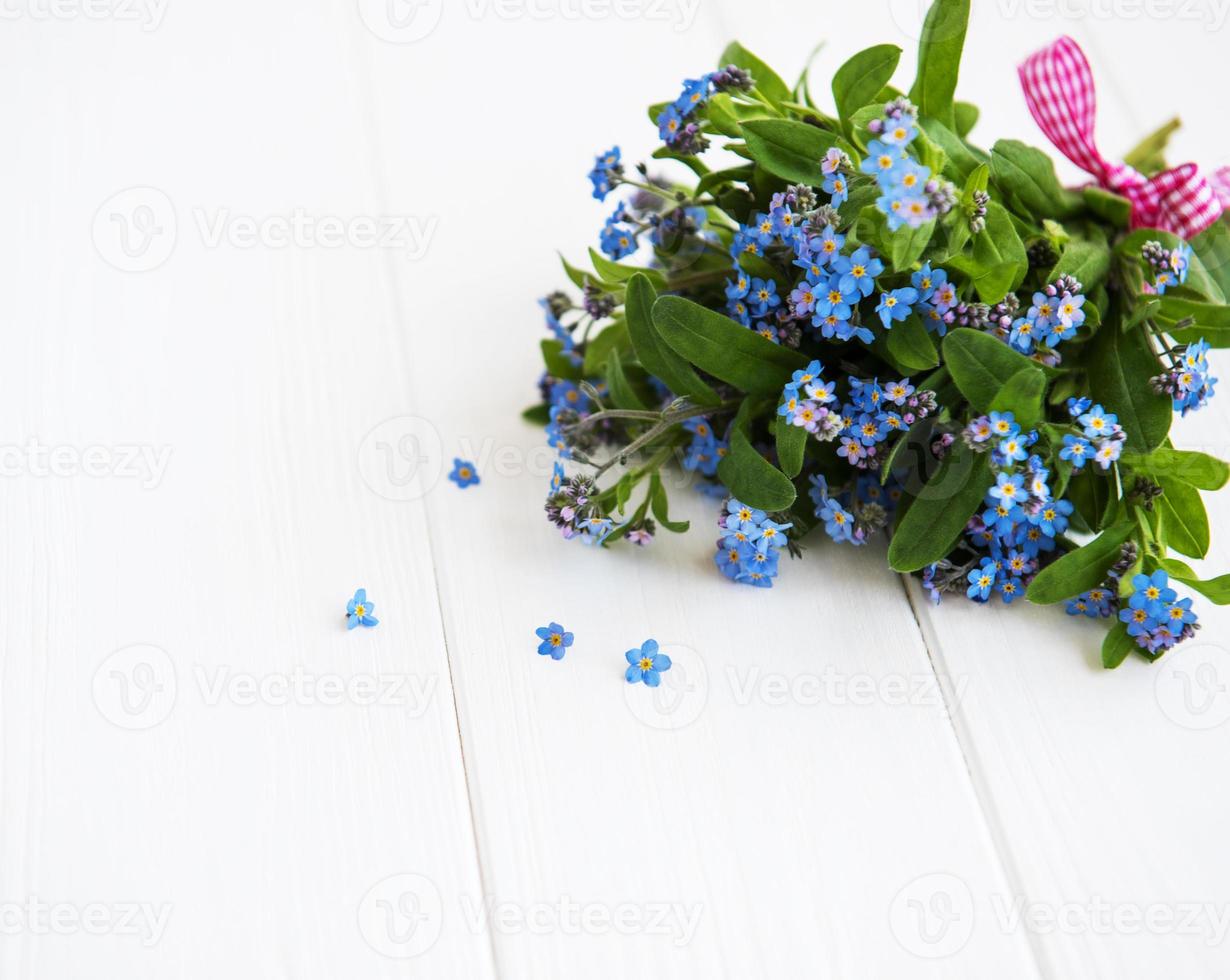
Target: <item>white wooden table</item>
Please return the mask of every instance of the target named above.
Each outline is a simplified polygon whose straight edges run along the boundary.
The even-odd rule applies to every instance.
[[[0,553],[0,978],[22,980],[248,977],[1219,978],[1230,975],[1229,615],[1202,601],[1200,639],[1152,668],[1135,658],[1111,675],[1097,666],[1099,631],[1053,610],[929,606],[917,588],[885,571],[882,551],[815,546],[767,592],[734,589],[711,570],[713,503],[677,494],[694,531],[640,553],[602,554],[560,541],[539,515],[549,461],[517,412],[532,398],[541,325],[534,299],[559,284],[556,248],[581,256],[605,215],[583,180],[594,153],[617,141],[635,161],[655,145],[643,108],[710,64],[732,36],[792,73],[823,38],[816,78],[876,40],[915,44],[918,0],[825,7],[798,0],[630,0],[629,4],[430,2],[403,23],[383,0],[22,2],[5,5],[0,63],[3,166]],[[1010,134],[1038,143],[1011,66],[1059,32],[1086,43],[1101,83],[1100,141],[1115,154],[1181,107],[1193,126],[1176,137],[1176,156],[1226,163],[1222,5],[1114,4],[1075,18],[1053,5],[1023,0],[976,11],[961,92],[983,104],[982,143]],[[624,651],[654,636],[677,663],[659,694],[623,683]],[[1180,442],[1227,455],[1228,395],[1180,429]],[[564,662],[536,656],[534,629],[556,619],[578,637]],[[347,634],[339,614],[355,587],[367,587],[382,625]],[[1209,569],[1230,568],[1230,499],[1208,501],[1218,530]],[[438,472],[456,454],[477,460],[484,482],[461,493]]]

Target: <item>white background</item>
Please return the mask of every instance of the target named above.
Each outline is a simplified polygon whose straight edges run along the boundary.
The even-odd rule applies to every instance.
[[[453,977],[1211,978],[1228,976],[1230,673],[1226,614],[1200,599],[1200,640],[1152,667],[1134,657],[1112,675],[1098,667],[1100,628],[1050,609],[927,605],[917,588],[886,571],[882,548],[838,549],[818,540],[770,591],[733,588],[711,568],[714,504],[680,491],[675,504],[694,530],[640,552],[599,553],[560,541],[540,515],[549,462],[518,411],[533,399],[542,324],[534,299],[563,282],[555,249],[580,260],[609,209],[590,199],[584,175],[596,153],[617,141],[634,162],[655,148],[644,105],[670,98],[737,36],[793,79],[820,39],[816,92],[854,50],[890,39],[907,48],[900,79],[912,77],[920,4],[646,0],[618,8],[576,0],[428,5],[400,32],[377,0],[170,0],[156,8],[125,0],[4,0],[0,55],[0,214],[0,434],[7,474],[0,482],[0,978]],[[1010,135],[1041,143],[1018,92],[1014,64],[1061,32],[1087,45],[1100,85],[1099,141],[1113,155],[1181,109],[1174,158],[1226,164],[1223,2],[978,0],[959,94],[983,105],[978,141]],[[654,636],[677,660],[661,693],[623,684],[624,651]],[[1227,454],[1225,396],[1177,430],[1179,444]],[[534,629],[557,619],[578,637],[564,662],[537,657]],[[378,629],[346,633],[340,614],[358,585],[377,603]],[[1209,571],[1230,569],[1226,498],[1208,500],[1216,532]],[[455,454],[477,460],[484,483],[463,492],[438,477]],[[391,247],[364,239],[363,227],[407,217]],[[319,233],[286,242],[277,223],[299,212]],[[352,224],[340,247],[322,218]]]

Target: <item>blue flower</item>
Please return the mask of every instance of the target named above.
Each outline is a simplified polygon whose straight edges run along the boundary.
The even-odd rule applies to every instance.
[[[986,601],[995,585],[998,574],[996,563],[992,558],[983,558],[980,568],[969,571],[967,578],[970,584],[967,590],[967,596],[978,601]]]
[[[621,153],[619,146],[615,146],[610,151],[597,157],[595,166],[588,175],[594,187],[593,195],[597,200],[604,201],[614,186],[617,179],[622,174]]]
[[[1067,500],[1062,499],[1052,501],[1046,504],[1035,514],[1029,515],[1028,519],[1030,523],[1038,527],[1049,537],[1064,533],[1068,526],[1068,519],[1074,510],[1074,505]]]
[[[993,500],[1001,502],[1006,506],[1017,505],[1025,496],[1024,489],[1024,476],[1020,474],[1011,474],[1002,472],[997,475],[997,484],[989,489],[988,496]]]
[[[911,287],[903,287],[882,294],[880,302],[876,309],[885,328],[890,330],[893,323],[905,320],[912,311],[912,305],[918,300],[918,291]]]
[[[380,621],[370,614],[374,611],[374,604],[368,601],[365,589],[361,588],[355,591],[353,598],[348,602],[346,614],[347,620],[347,627],[350,631],[359,626],[367,628],[375,627]]]
[[[674,143],[680,131],[683,127],[683,118],[676,107],[672,105],[665,108],[659,115],[656,120],[659,127],[659,136],[668,145]]]
[[[878,258],[874,258],[867,246],[862,246],[849,256],[841,256],[833,264],[834,270],[840,274],[839,286],[843,292],[852,295],[857,291],[864,297],[870,296],[874,289],[874,279],[883,272],[883,264]]]
[[[938,288],[947,282],[947,274],[943,269],[933,271],[930,263],[926,263],[923,267],[911,275],[911,283],[918,292],[918,298],[920,302],[929,302]]]
[[[1073,418],[1077,418],[1089,411],[1093,404],[1091,399],[1087,397],[1072,397],[1067,400],[1066,406],[1070,416]]]
[[[448,479],[454,482],[462,489],[481,482],[473,463],[459,458],[454,458],[454,469],[448,474]]]
[[[557,662],[564,657],[567,649],[573,644],[574,636],[571,632],[566,632],[562,626],[552,621],[548,626],[538,628],[535,633],[542,642],[538,647],[538,655],[548,655]]]
[[[815,305],[815,315],[813,322],[821,321],[831,315],[842,321],[847,321],[851,317],[853,309],[852,304],[856,303],[858,298],[858,291],[845,289],[841,286],[842,281],[840,276],[833,274],[823,291],[819,292]]]
[[[1020,426],[1016,423],[1014,413],[1010,412],[998,412],[992,411],[988,417],[993,435],[1000,438],[1006,438],[1020,433]]]
[[[614,215],[607,221],[600,235],[600,246],[603,252],[612,260],[617,261],[636,252],[639,244],[636,229],[630,226],[618,223],[624,216],[622,204]]]
[[[736,265],[735,270],[736,274],[736,278],[732,280],[727,280],[725,293],[728,300],[734,300],[746,298],[751,288],[751,281],[739,266]]]
[[[685,80],[683,91],[673,106],[680,115],[685,118],[690,115],[707,101],[711,90],[711,75],[706,75],[701,78]]]
[[[780,305],[781,299],[777,292],[777,285],[775,281],[753,278],[748,299],[757,316],[766,317],[770,311]]]
[[[1071,462],[1076,470],[1081,470],[1092,454],[1092,448],[1089,442],[1085,438],[1071,434],[1066,434],[1063,439],[1064,446],[1060,451],[1060,458]]]
[[[823,265],[829,265],[840,256],[840,252],[845,242],[845,236],[837,233],[830,224],[824,228],[820,235],[812,238],[808,242],[808,248],[818,264]]]
[[[834,500],[829,497],[818,512],[818,516],[825,522],[825,530],[834,541],[841,542],[852,542],[855,528],[855,520],[852,514]]]
[[[672,665],[669,657],[659,652],[657,640],[649,639],[644,642],[640,648],[627,651],[625,656],[629,666],[624,674],[628,683],[642,682],[651,687],[660,686],[660,674],[670,669]]]
[[[845,177],[839,173],[833,173],[825,178],[823,185],[823,190],[831,195],[831,207],[839,207],[848,200],[848,185]]]

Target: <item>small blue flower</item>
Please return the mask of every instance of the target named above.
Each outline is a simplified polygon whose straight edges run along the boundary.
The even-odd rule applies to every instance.
[[[590,171],[589,178],[594,186],[593,197],[600,201],[604,201],[613,188],[617,179],[622,173],[620,148],[616,146],[609,151],[596,158],[595,167]]]
[[[912,305],[918,300],[918,291],[911,287],[903,287],[882,294],[880,302],[876,309],[885,328],[890,330],[893,323],[905,320],[912,311]]]
[[[353,598],[348,602],[346,615],[348,631],[360,626],[367,628],[375,627],[380,621],[371,615],[375,604],[368,601],[365,589],[361,588],[355,591]]]
[[[996,563],[993,558],[983,558],[980,568],[969,571],[967,578],[971,585],[967,590],[967,596],[978,601],[986,601],[995,585],[998,574]]]
[[[1117,427],[1117,415],[1106,413],[1101,405],[1094,405],[1089,411],[1079,417],[1078,421],[1084,428],[1086,436],[1091,439],[1103,438],[1112,434]]]
[[[862,246],[849,256],[841,256],[833,263],[834,271],[840,274],[839,286],[843,292],[853,295],[856,290],[864,297],[869,297],[874,290],[874,279],[884,271],[883,263],[877,258],[873,257],[868,247]]]
[[[547,655],[557,661],[562,659],[565,655],[566,651],[574,642],[574,635],[570,632],[566,632],[562,626],[552,621],[548,626],[537,628],[536,633],[541,642],[537,649],[538,655]]]
[[[659,646],[656,640],[650,639],[644,642],[640,648],[627,651],[625,655],[629,666],[624,674],[628,683],[642,682],[651,687],[660,686],[660,674],[670,669],[672,664],[668,656],[659,652]]]
[[[1088,459],[1092,457],[1093,451],[1091,446],[1087,439],[1071,434],[1066,434],[1063,439],[1064,446],[1060,451],[1060,458],[1071,462],[1076,470],[1082,469]]]
[[[775,281],[753,278],[748,300],[757,316],[763,317],[768,315],[770,311],[780,305],[781,299],[777,292],[777,285]]]
[[[656,120],[659,127],[659,136],[668,145],[674,143],[680,131],[683,127],[683,118],[675,106],[667,106],[659,115]]]
[[[1087,397],[1072,397],[1067,400],[1066,406],[1070,416],[1073,418],[1077,418],[1089,411],[1093,404],[1091,399]]]
[[[831,195],[831,207],[839,207],[848,200],[848,184],[845,177],[839,173],[833,173],[825,178],[823,185],[823,190]]]
[[[853,540],[855,525],[855,520],[852,514],[844,508],[835,500],[828,498],[818,512],[818,516],[825,522],[825,530],[834,541],[841,542],[849,542]]]
[[[481,482],[473,463],[459,458],[454,458],[454,469],[448,474],[448,479],[454,482],[462,489]]]

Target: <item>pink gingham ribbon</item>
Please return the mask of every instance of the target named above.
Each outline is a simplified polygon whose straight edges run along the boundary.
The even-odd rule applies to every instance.
[[[1194,163],[1187,163],[1148,178],[1127,164],[1107,161],[1097,149],[1094,139],[1096,93],[1089,63],[1079,44],[1066,35],[1028,58],[1018,70],[1029,109],[1043,132],[1068,159],[1089,173],[1106,189],[1129,199],[1132,204],[1132,227],[1157,227],[1188,239],[1214,224],[1230,206],[1230,168],[1223,168],[1207,179]]]

